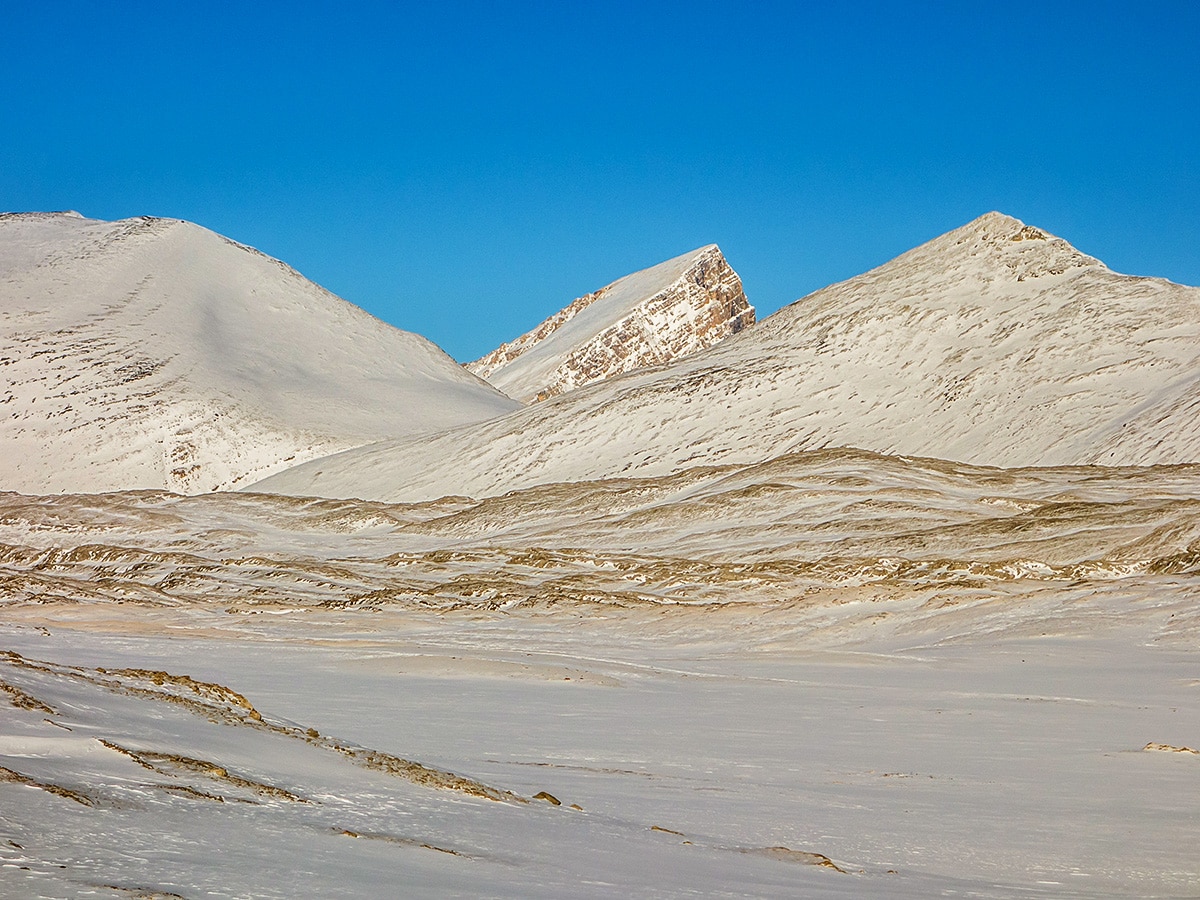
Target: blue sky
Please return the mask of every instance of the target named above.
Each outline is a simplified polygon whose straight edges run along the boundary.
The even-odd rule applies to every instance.
[[[11,0],[0,7],[5,86],[0,93],[0,210],[73,209],[108,220],[144,214],[186,218],[283,259],[317,282],[398,326],[427,335],[461,361],[515,336],[578,296],[625,274],[712,241],[720,244],[762,315],[829,283],[852,276],[996,208],[1061,235],[1120,271],[1200,283],[1200,3],[587,3],[77,3]]]

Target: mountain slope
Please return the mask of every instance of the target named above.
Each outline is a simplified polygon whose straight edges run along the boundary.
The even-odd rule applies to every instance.
[[[291,463],[380,439],[445,428],[497,416],[518,405],[465,371],[426,339],[391,327],[311,283],[280,262],[187,222],[142,217],[118,222],[91,221],[75,214],[8,214],[0,218],[0,487],[32,493],[162,487],[187,493],[228,488],[255,480]]]
[[[669,366],[607,381],[485,424],[416,443],[381,443],[295,468],[263,483],[261,490],[408,501],[451,493],[490,496],[537,483],[637,474],[658,475],[701,464],[756,462],[785,452],[841,446],[1002,466],[1089,464],[1136,465],[1200,461],[1200,290],[1155,279],[1119,275],[1064,242],[1007,216],[992,212],[855,279],[823,289],[785,308],[748,331]]]
[[[716,245],[710,245],[633,274],[578,299],[527,333],[466,367],[513,397],[524,401],[542,400],[612,376],[651,365],[661,365],[710,346],[754,323],[754,308],[747,302],[740,280]]]

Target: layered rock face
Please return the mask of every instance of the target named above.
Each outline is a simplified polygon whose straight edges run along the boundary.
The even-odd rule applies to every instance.
[[[625,277],[575,301],[531,330],[466,367],[519,401],[539,401],[609,377],[649,366],[665,364],[714,344],[754,323],[756,314],[745,295],[739,278],[714,244]]]

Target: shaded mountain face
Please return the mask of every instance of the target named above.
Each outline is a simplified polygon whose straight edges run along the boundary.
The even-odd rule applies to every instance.
[[[754,310],[746,298],[739,278],[715,245],[709,245],[642,271],[628,275],[593,293],[581,297],[528,332],[466,367],[511,396],[522,401],[540,401],[613,376],[649,366],[662,365],[713,345],[755,323]]]
[[[410,435],[487,419],[519,406],[462,368],[429,341],[383,323],[310,282],[281,262],[187,222],[143,217],[116,222],[92,221],[70,213],[0,215],[0,447],[0,488],[30,493],[161,488],[187,493],[233,488],[299,462],[383,438]]]
[[[262,484],[261,490],[410,501],[453,493],[485,497],[544,482],[677,472],[688,466],[756,462],[789,452],[838,446],[999,466],[1090,464],[1144,465],[1200,460],[1200,290],[1157,279],[1119,275],[1059,239],[999,213],[990,213],[867,273],[807,296],[745,332],[670,365],[609,380],[493,421],[415,442],[385,443],[296,468]]]

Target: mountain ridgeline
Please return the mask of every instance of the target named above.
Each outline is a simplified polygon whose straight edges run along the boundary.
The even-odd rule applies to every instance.
[[[798,451],[843,447],[1001,467],[1170,464],[1200,461],[1200,290],[1157,279],[1119,275],[1060,239],[1005,215],[989,213],[854,279],[819,290],[721,343],[663,366],[605,380],[497,419],[414,440],[384,442],[289,470],[257,486],[260,490],[405,501],[455,494],[490,496],[542,483],[618,477],[667,475],[694,466],[751,463]]]
[[[310,282],[281,262],[190,223],[145,217],[106,223],[67,213],[0,215],[0,372],[0,487],[26,493],[91,492],[147,488],[189,493],[234,489],[405,502],[451,495],[493,496],[545,483],[668,475],[699,466],[756,464],[785,454],[840,447],[990,466],[1149,465],[1200,462],[1200,289],[1115,273],[1051,234],[992,212],[866,273],[806,296],[757,324],[739,278],[714,244],[630,275],[580,298],[529,332],[463,368],[427,340],[381,322]]]

